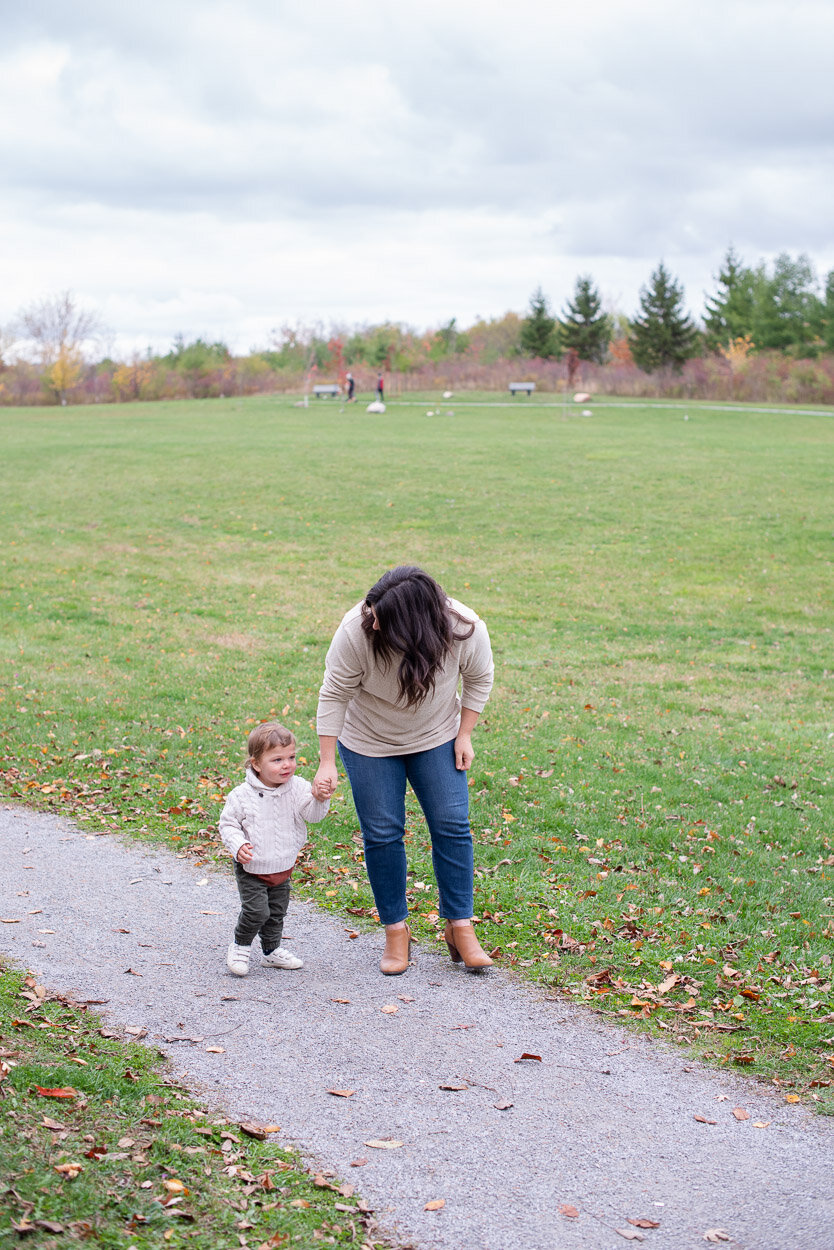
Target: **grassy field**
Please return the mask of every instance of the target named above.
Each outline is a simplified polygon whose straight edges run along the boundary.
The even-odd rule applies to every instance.
[[[246,733],[263,717],[281,716],[296,730],[308,777],[317,763],[313,719],[326,646],[343,612],[393,563],[417,562],[485,618],[495,644],[497,685],[478,732],[471,787],[481,939],[502,961],[567,997],[779,1084],[786,1097],[831,1109],[834,1045],[830,955],[834,924],[832,821],[832,464],[834,419],[818,414],[599,404],[588,418],[565,406],[392,403],[383,417],[322,402],[304,410],[283,397],[83,409],[2,411],[2,793],[70,815],[90,829],[164,838],[182,853],[211,859],[222,796],[239,781]],[[347,786],[316,830],[296,887],[362,925],[372,913]],[[421,822],[411,808],[412,918],[421,941],[437,942],[436,895]]]

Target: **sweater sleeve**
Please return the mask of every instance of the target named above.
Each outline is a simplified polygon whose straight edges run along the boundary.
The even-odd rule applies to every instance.
[[[481,713],[486,704],[493,684],[494,674],[494,666],[489,636],[486,626],[480,618],[476,623],[474,633],[464,643],[460,656],[461,688],[461,706]]]
[[[249,840],[242,825],[241,821],[243,810],[236,789],[229,794],[219,819],[219,832],[224,845],[236,861],[239,848]]]
[[[317,731],[319,735],[338,737],[343,727],[348,704],[361,687],[364,670],[362,658],[347,628],[345,618],[337,629],[325,658],[325,673],[319,696],[317,715]]]

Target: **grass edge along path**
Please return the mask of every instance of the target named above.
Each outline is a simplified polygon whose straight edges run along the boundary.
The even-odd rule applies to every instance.
[[[378,1234],[372,1212],[351,1185],[326,1172],[310,1175],[294,1152],[277,1145],[278,1126],[238,1122],[201,1106],[199,1100],[169,1074],[166,1057],[115,1027],[105,1026],[88,1005],[46,990],[33,975],[3,963],[0,984],[0,1101],[4,1121],[0,1134],[0,1169],[6,1188],[0,1220],[0,1240],[25,1237],[25,1244],[44,1248],[63,1244],[61,1234],[106,1245],[112,1250],[157,1250],[161,1246],[214,1250],[219,1244],[249,1246],[251,1250],[338,1245],[350,1250],[391,1250],[392,1243]]]

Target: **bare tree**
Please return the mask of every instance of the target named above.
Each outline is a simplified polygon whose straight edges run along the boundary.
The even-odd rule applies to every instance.
[[[60,402],[65,405],[67,393],[78,381],[81,375],[85,346],[90,347],[104,332],[98,315],[79,306],[72,292],[68,290],[33,303],[18,313],[15,325],[17,336],[42,368],[44,380]]]

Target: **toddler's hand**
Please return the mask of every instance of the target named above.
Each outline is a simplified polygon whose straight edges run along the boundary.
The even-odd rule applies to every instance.
[[[321,779],[317,777],[311,784],[311,789],[313,797],[320,802],[326,801],[335,792],[335,786],[331,779]]]
[[[254,853],[254,849],[251,843],[245,842],[239,849],[237,853],[237,858],[238,862],[244,865],[248,863],[252,860]]]

